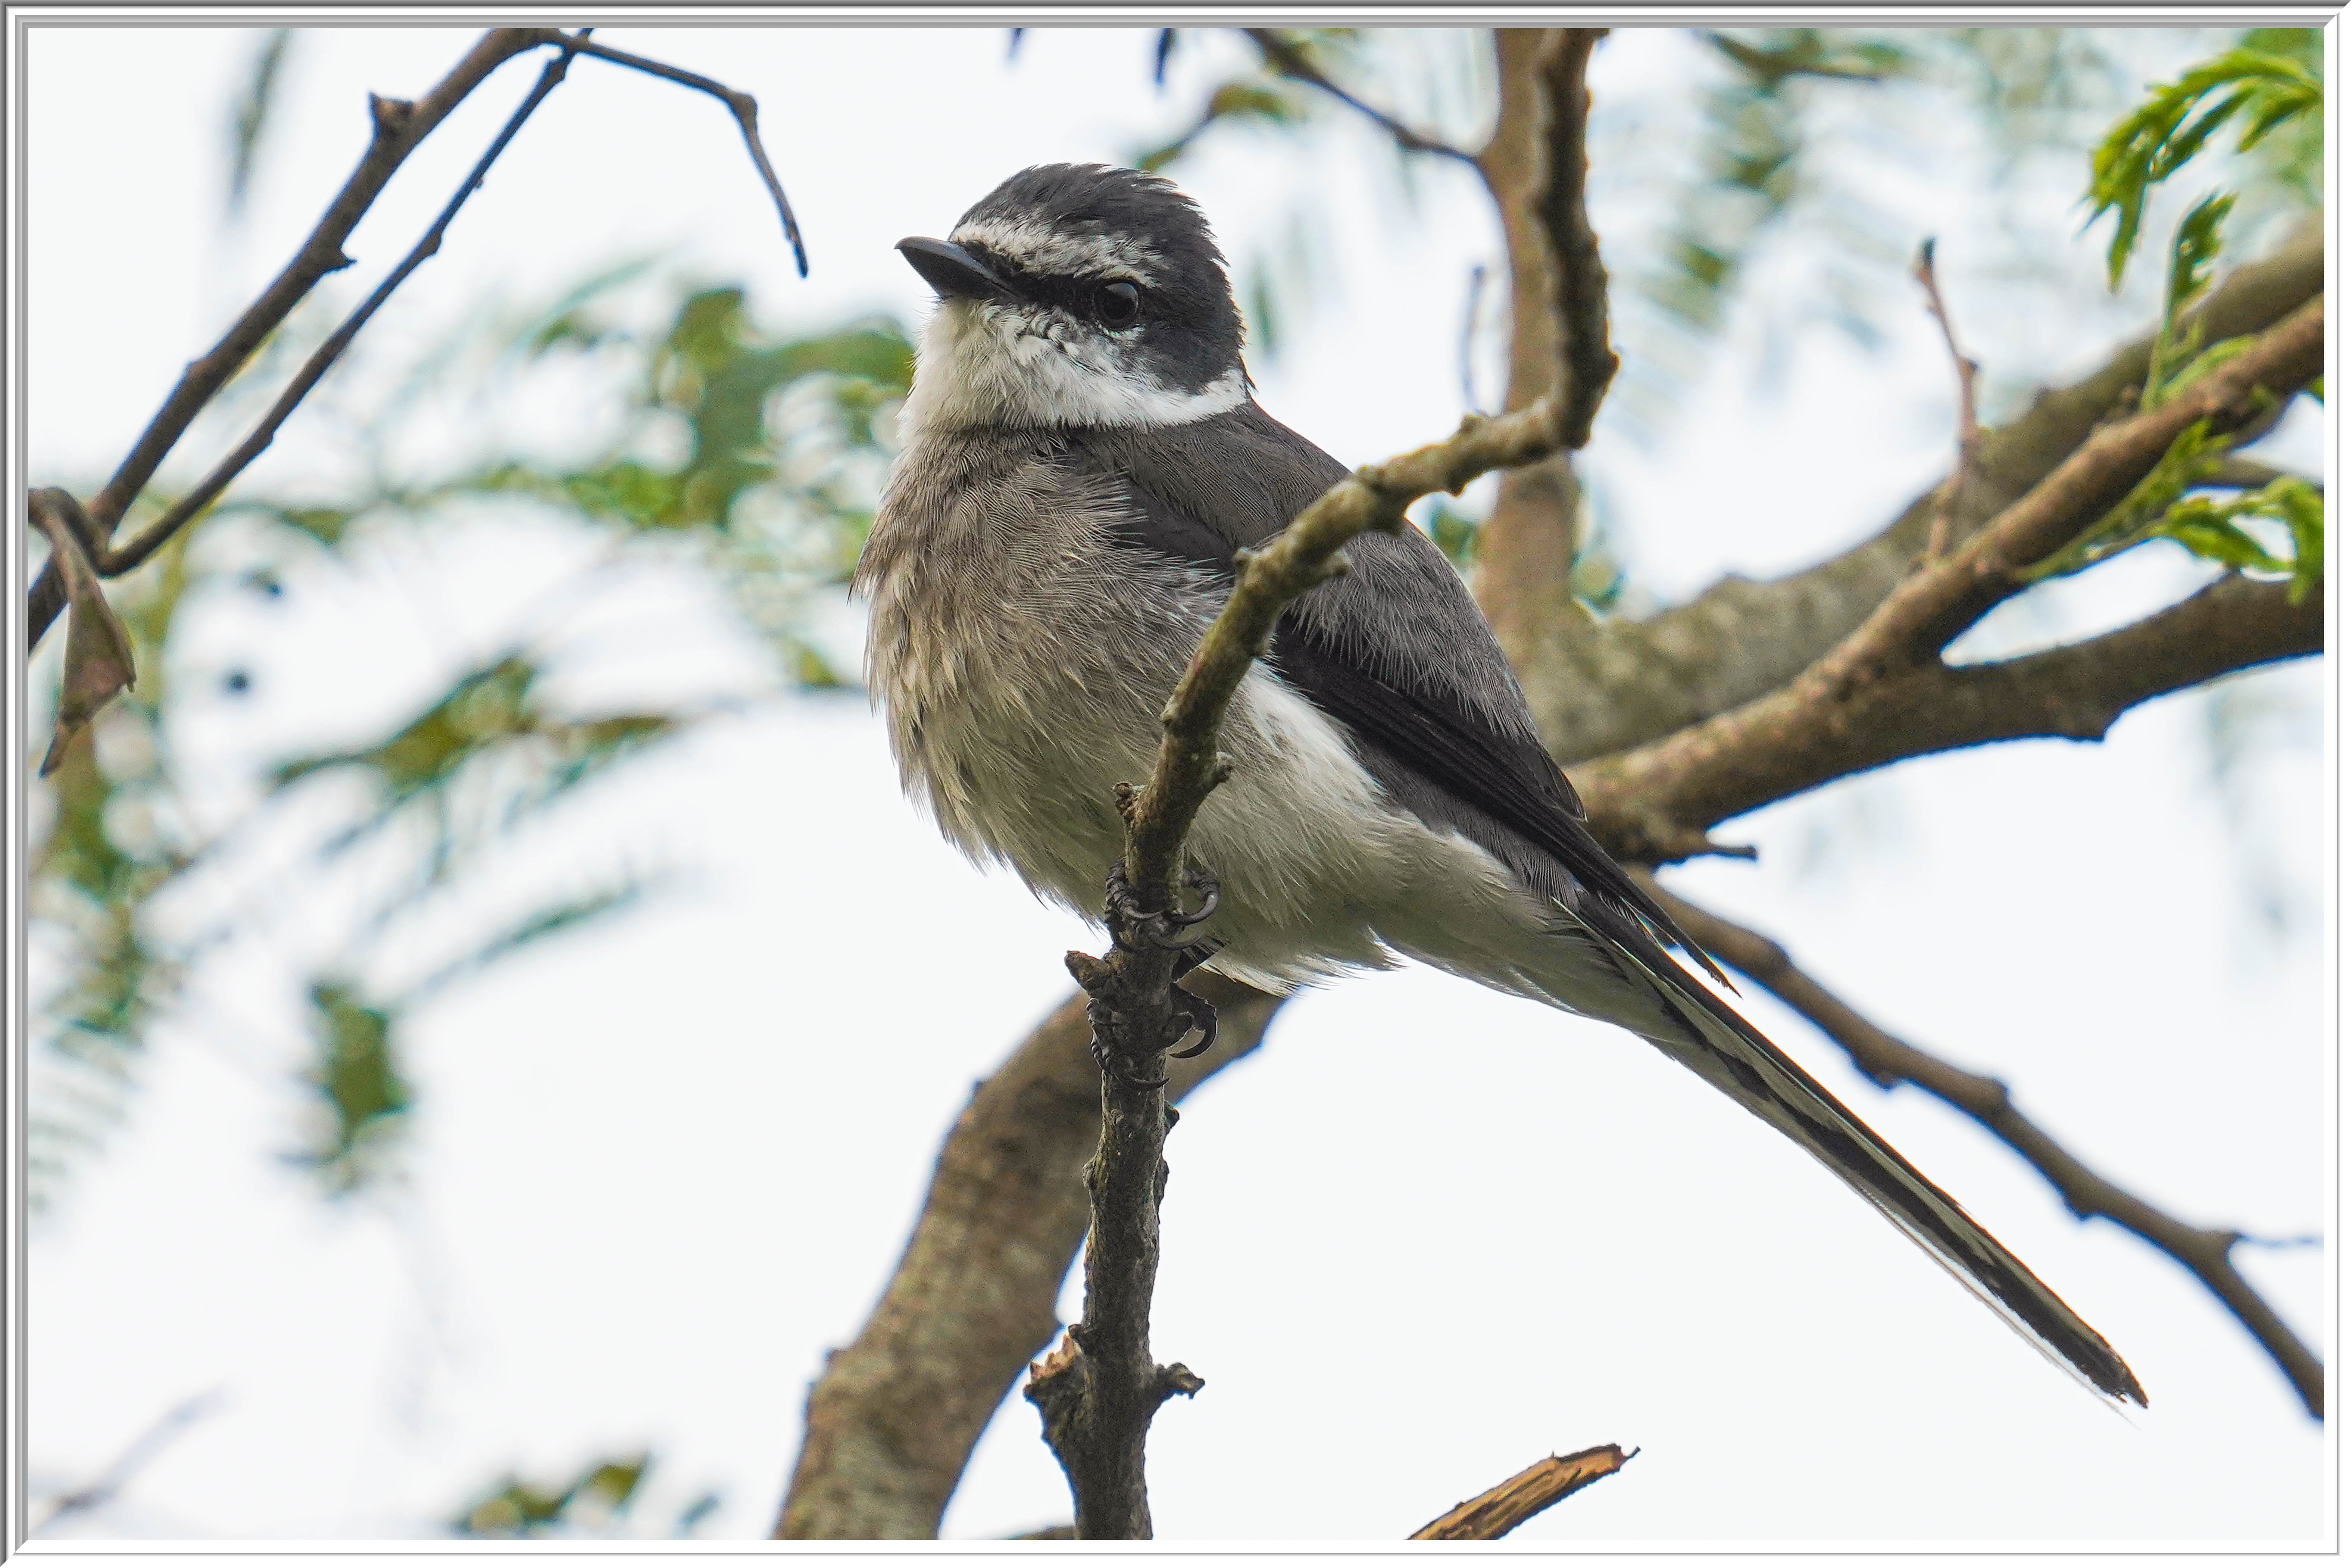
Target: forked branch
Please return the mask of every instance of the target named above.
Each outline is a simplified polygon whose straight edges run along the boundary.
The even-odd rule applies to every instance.
[[[1654,863],[1709,851],[1706,831],[1731,816],[1869,766],[1958,744],[2040,733],[2077,733],[2042,714],[2064,690],[2028,688],[2013,679],[2028,663],[1948,668],[1942,649],[1986,613],[2029,584],[2028,569],[2063,548],[2132,489],[2185,429],[2200,421],[2221,432],[2252,424],[2319,374],[2325,301],[2313,300],[2172,404],[2100,429],[2030,490],[1945,558],[1921,563],[1847,638],[1784,688],[1648,745],[1575,769],[1574,777],[1601,839],[1619,858]],[[2322,614],[2315,594],[2296,607],[2279,595],[2266,614],[2221,627],[2209,616],[2221,605],[2261,612],[2266,596],[2250,583],[2220,600],[2204,595],[2130,630],[2142,643],[2172,642],[2177,658],[2162,667],[2114,668],[2120,696],[2139,685],[2137,700],[2252,663],[2315,650]],[[2203,649],[2162,635],[2193,622],[2229,634]],[[2034,713],[2026,726],[1969,728],[2002,714]],[[2074,654],[2075,675],[2095,654]],[[2215,656],[2243,653],[2216,666]]]
[[[706,77],[589,41],[588,29],[499,28],[487,32],[452,71],[420,100],[369,99],[373,128],[367,153],[289,263],[211,350],[190,365],[115,473],[84,510],[89,521],[88,562],[98,577],[116,577],[137,567],[203,510],[269,446],[277,431],[400,283],[436,251],[452,219],[525,121],[565,75],[573,56],[585,55],[670,80],[719,99],[733,113],[804,277],[807,269],[804,247],[793,215],[757,132],[755,100]],[[404,160],[474,89],[508,59],[543,47],[559,51],[421,241],[305,363],[253,431],[197,485],[125,547],[111,546],[114,531],[190,426],[323,277],[352,264],[341,246]],[[36,647],[68,600],[62,564],[53,560],[34,584],[28,605],[28,647]]]

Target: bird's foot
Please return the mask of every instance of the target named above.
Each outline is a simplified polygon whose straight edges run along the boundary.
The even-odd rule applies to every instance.
[[[1106,924],[1115,944],[1130,952],[1144,952],[1154,948],[1183,952],[1200,945],[1190,933],[1214,915],[1219,904],[1219,886],[1213,875],[1202,867],[1188,867],[1183,877],[1183,888],[1201,896],[1201,907],[1188,915],[1179,907],[1160,910],[1144,909],[1126,874],[1123,860],[1112,862],[1106,886]]]
[[[1175,954],[1169,996],[1171,1016],[1162,1050],[1175,1046],[1197,1030],[1202,1037],[1192,1047],[1173,1054],[1180,1059],[1197,1058],[1213,1047],[1217,1037],[1217,1011],[1209,1001],[1172,984],[1213,956],[1223,943],[1213,939],[1196,939],[1192,933],[1216,913],[1220,894],[1215,878],[1202,868],[1187,868],[1182,889],[1200,897],[1199,907],[1188,914],[1182,910],[1181,897],[1170,910],[1147,910],[1136,894],[1120,860],[1110,867],[1106,888],[1105,921],[1116,947],[1132,952],[1168,951]],[[1089,1046],[1099,1070],[1140,1089],[1162,1087],[1167,1079],[1150,1076],[1136,1064],[1116,1057],[1103,1045],[1099,1029]]]

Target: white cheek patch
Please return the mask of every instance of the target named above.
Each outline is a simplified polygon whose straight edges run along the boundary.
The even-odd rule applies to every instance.
[[[1168,387],[1120,361],[1103,337],[1050,307],[952,299],[940,302],[919,343],[913,385],[900,419],[908,431],[993,425],[1150,427],[1185,424],[1233,410],[1248,399],[1247,387],[1238,366],[1197,392]]]
[[[1097,276],[1121,271],[1147,287],[1156,285],[1167,263],[1159,253],[1126,237],[1066,233],[1033,222],[982,220],[959,226],[949,237],[950,243],[983,247],[1024,270],[1062,276]]]

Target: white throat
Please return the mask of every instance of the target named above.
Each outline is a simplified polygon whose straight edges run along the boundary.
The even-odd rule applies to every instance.
[[[1248,400],[1247,384],[1238,366],[1197,392],[1168,387],[1123,363],[1096,332],[1048,306],[952,299],[941,301],[921,336],[911,390],[901,417],[910,435],[924,429],[997,426],[1154,427],[1189,423],[1234,409]]]

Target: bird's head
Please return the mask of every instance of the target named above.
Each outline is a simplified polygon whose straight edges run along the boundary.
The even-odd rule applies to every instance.
[[[1241,363],[1242,328],[1217,245],[1197,206],[1164,178],[1101,165],[1048,164],[1016,173],[965,213],[945,240],[908,237],[897,247],[939,294],[940,307],[923,337],[908,413],[920,426],[1148,426],[1184,423],[1228,410],[1248,399],[1248,382]]]

